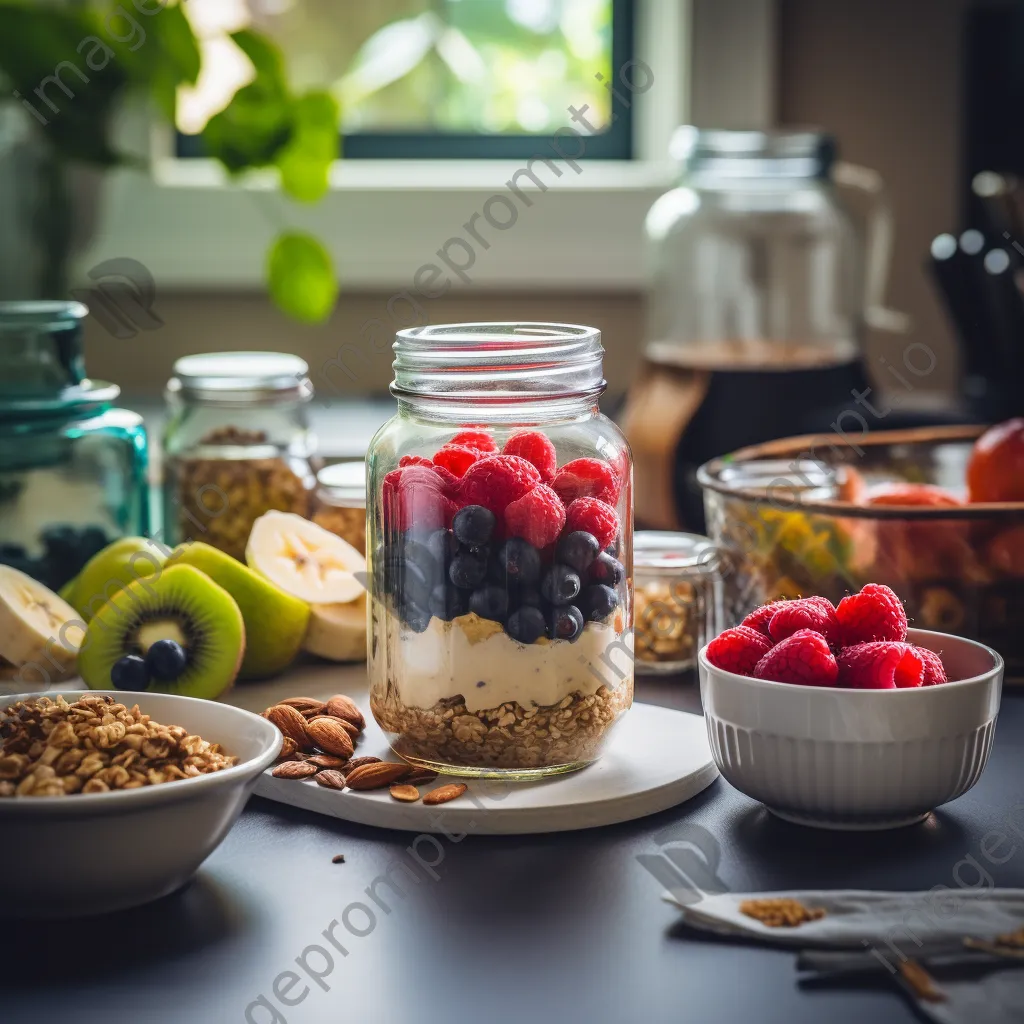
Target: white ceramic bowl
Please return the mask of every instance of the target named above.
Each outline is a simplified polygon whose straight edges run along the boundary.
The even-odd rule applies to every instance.
[[[754,679],[718,669],[707,662],[706,648],[698,653],[701,694],[713,756],[723,776],[740,791],[761,802],[780,817],[806,825],[844,829],[881,829],[915,823],[939,806],[963,794],[977,782],[990,755],[1001,692],[1004,662],[996,652],[972,640],[911,628],[907,641],[941,654],[951,683],[923,688],[888,690],[857,690],[793,685]]]
[[[241,812],[262,771],[278,756],[283,738],[275,726],[257,715],[225,704],[165,694],[109,691],[119,702],[138,703],[142,711],[164,725],[180,725],[238,757],[238,765],[210,774],[127,791],[48,798],[42,797],[0,798],[0,877],[6,882],[0,912],[3,916],[61,918],[123,909],[165,896],[185,884],[226,835]],[[58,689],[68,701],[103,691]],[[2,698],[2,706],[40,696]]]

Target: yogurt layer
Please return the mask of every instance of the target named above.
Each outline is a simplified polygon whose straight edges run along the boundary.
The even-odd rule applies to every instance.
[[[542,640],[526,645],[511,639],[498,624],[471,613],[448,622],[433,617],[423,634],[398,629],[394,618],[389,624],[389,675],[405,706],[428,709],[440,700],[462,694],[468,713],[494,708],[505,702],[518,702],[522,707],[555,705],[571,693],[593,694],[603,685],[612,690],[633,676],[633,631],[617,632],[611,624],[588,623],[576,642]]]

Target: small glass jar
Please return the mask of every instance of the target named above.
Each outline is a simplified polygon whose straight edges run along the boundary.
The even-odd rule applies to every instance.
[[[366,547],[366,508],[365,463],[361,461],[340,462],[323,468],[318,472],[313,517],[314,522],[345,540],[364,555]]]
[[[722,579],[716,547],[707,537],[684,533],[652,531],[636,533],[634,543],[635,575],[635,633],[636,671],[640,674],[669,674],[694,668],[697,651],[719,632],[722,619]]]
[[[113,405],[121,392],[116,385],[86,377],[81,342],[82,324],[89,310],[78,302],[41,301],[0,304],[0,563],[12,565],[57,590],[76,576],[88,559],[119,536],[148,534],[147,436],[141,416]]]
[[[597,758],[610,730],[632,702],[632,468],[629,449],[616,426],[599,412],[598,398],[604,389],[600,332],[592,328],[537,322],[430,326],[402,331],[397,335],[394,385],[398,412],[374,437],[368,455],[369,666],[371,709],[397,754],[414,764],[456,775],[530,779],[581,768]]]
[[[309,517],[315,477],[313,460],[317,443],[306,419],[306,406],[313,394],[306,362],[292,355],[263,352],[228,352],[187,356],[177,361],[165,394],[169,413],[164,435],[163,536],[168,546],[199,539],[242,561],[253,521],[271,509]]]

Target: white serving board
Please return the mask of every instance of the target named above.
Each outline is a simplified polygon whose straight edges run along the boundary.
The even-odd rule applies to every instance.
[[[366,792],[329,790],[310,780],[301,781],[274,779],[268,770],[258,782],[255,793],[263,797],[358,824],[423,833],[516,834],[577,830],[637,819],[683,803],[703,791],[719,774],[711,755],[703,717],[651,705],[636,703],[613,730],[606,752],[596,763],[582,770],[536,782],[505,782],[498,780],[471,780],[440,776],[437,781],[420,787],[421,794],[448,781],[466,781],[469,790],[454,801],[438,806],[397,802],[385,790]],[[397,760],[365,705],[367,729],[357,749],[357,756],[375,755],[388,760]]]

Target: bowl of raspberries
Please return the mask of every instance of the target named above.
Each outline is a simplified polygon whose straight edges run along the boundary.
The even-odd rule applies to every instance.
[[[767,603],[707,644],[699,655],[701,693],[712,750],[720,771],[730,783],[780,817],[805,825],[846,829],[880,829],[912,824],[970,789],[981,775],[991,750],[1002,685],[1003,662],[998,653],[980,643],[952,635],[909,628],[903,602],[888,586],[871,583],[836,604],[815,596]]]

